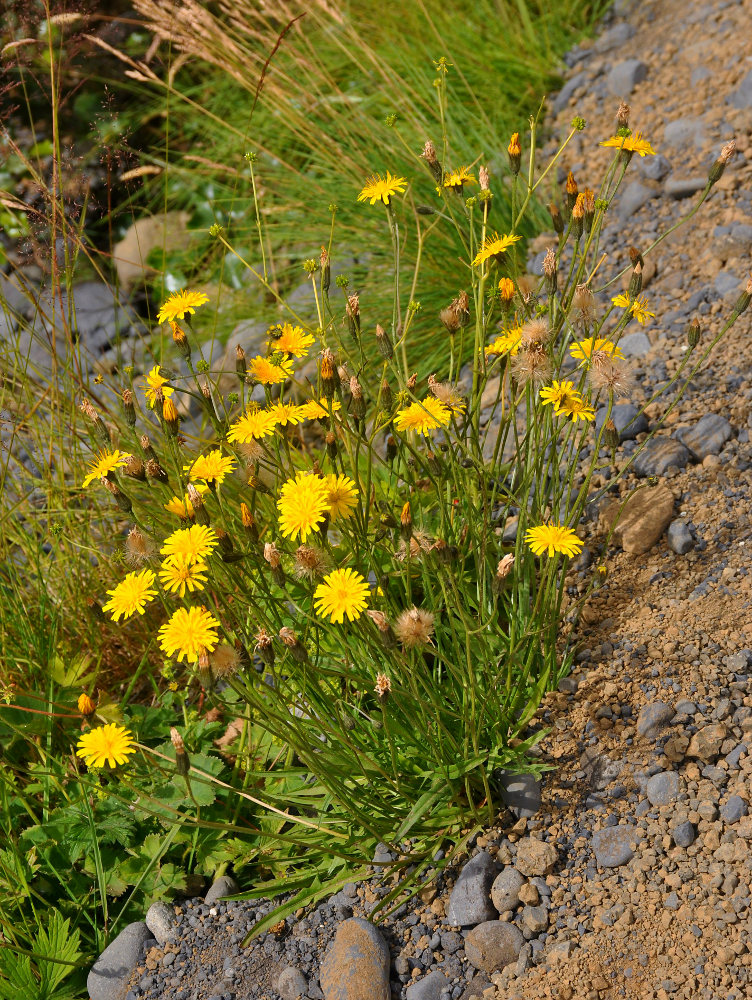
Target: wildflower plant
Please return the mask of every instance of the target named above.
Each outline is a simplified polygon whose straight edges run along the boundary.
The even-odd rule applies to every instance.
[[[427,371],[411,345],[411,329],[420,309],[420,252],[409,288],[401,286],[402,220],[413,179],[381,169],[350,192],[366,212],[381,212],[394,258],[391,316],[370,314],[368,289],[330,283],[330,261],[337,258],[336,219],[328,223],[328,245],[303,265],[317,304],[312,322],[283,301],[270,321],[266,352],[248,359],[240,347],[235,371],[223,373],[196,362],[191,317],[205,297],[184,290],[164,303],[158,318],[184,324],[179,348],[189,365],[182,376],[161,368],[118,387],[137,414],[119,428],[119,450],[94,455],[85,488],[110,492],[129,531],[137,530],[146,561],[108,592],[104,610],[114,630],[127,628],[131,616],[149,614],[165,673],[241,721],[237,741],[254,752],[233,778],[238,795],[252,782],[255,803],[275,821],[263,827],[276,849],[273,875],[292,861],[310,870],[322,866],[321,850],[342,861],[363,858],[379,840],[391,844],[407,862],[429,857],[440,840],[457,844],[468,829],[493,821],[502,805],[501,773],[537,766],[529,754],[542,732],[529,728],[541,699],[569,667],[571,628],[599,575],[569,600],[567,575],[589,532],[584,520],[595,473],[610,486],[621,480],[634,460],[618,468],[610,429],[613,404],[631,382],[619,341],[630,322],[655,320],[640,287],[644,252],[626,268],[628,292],[610,296],[615,279],[599,277],[601,228],[633,154],[650,155],[653,148],[621,118],[613,158],[603,177],[581,192],[571,172],[552,216],[556,233],[539,279],[524,274],[520,229],[535,199],[554,190],[553,177],[571,138],[586,125],[579,118],[549,164],[537,163],[536,121],[510,141],[508,176],[446,165],[450,138],[445,129],[449,63],[437,64],[441,152],[429,140],[414,156],[414,167],[434,184],[435,204],[419,219],[419,248],[437,226],[453,227],[465,254],[454,266],[459,294],[433,319],[446,358],[440,371]],[[182,435],[179,417],[166,418],[162,404],[183,398],[199,401],[206,434],[199,446]],[[749,286],[721,332],[696,360],[692,346],[673,380],[673,404],[712,346],[750,302]],[[218,228],[212,234],[273,297],[274,289]],[[492,193],[502,185],[511,186],[511,215],[496,219]],[[146,467],[144,476],[128,474],[133,455]],[[719,179],[712,173],[692,215]],[[268,769],[251,763],[261,746]],[[94,438],[97,413],[87,412]]]

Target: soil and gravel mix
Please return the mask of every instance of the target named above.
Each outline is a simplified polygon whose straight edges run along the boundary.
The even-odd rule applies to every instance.
[[[472,845],[469,855],[375,931],[363,921],[390,886],[371,882],[347,885],[330,900],[290,917],[243,949],[242,940],[271,904],[217,899],[235,886],[220,879],[207,899],[154,905],[146,924],[131,925],[116,957],[103,955],[90,985],[92,1000],[114,996],[107,970],[140,964],[120,992],[129,1000],[292,1000],[301,996],[329,1000],[504,1000],[632,998],[636,1000],[741,1000],[752,995],[752,788],[752,578],[748,566],[752,539],[752,396],[749,310],[721,343],[615,496],[607,496],[591,513],[587,548],[573,570],[570,597],[576,599],[590,560],[606,567],[606,581],[584,609],[575,669],[545,701],[535,721],[551,730],[537,749],[548,769],[541,783],[523,778],[510,793],[511,811]],[[620,343],[634,365],[637,388],[614,416],[623,433],[618,459],[630,456],[667,404],[661,400],[630,425],[637,407],[675,372],[687,350],[686,324],[697,316],[703,331],[699,349],[719,330],[747,280],[752,244],[752,2],[661,1],[618,5],[595,40],[568,54],[569,78],[551,106],[552,150],[575,113],[589,121],[562,165],[585,187],[612,154],[596,142],[612,134],[619,99],[632,104],[632,127],[641,131],[660,155],[633,160],[605,232],[606,274],[629,265],[628,247],[644,248],[689,209],[723,143],[735,135],[738,153],[695,220],[646,257],[645,291],[657,320],[630,330]],[[633,486],[656,479],[631,501],[612,547],[603,545],[612,503]],[[535,243],[530,268],[538,274],[552,235]],[[373,860],[388,865],[388,851]]]

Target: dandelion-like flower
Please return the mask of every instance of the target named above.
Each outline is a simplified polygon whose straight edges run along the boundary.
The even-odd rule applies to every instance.
[[[234,468],[235,459],[230,456],[223,456],[219,449],[215,449],[207,454],[199,457],[192,463],[184,466],[190,480],[202,480],[207,483],[214,482],[216,486],[220,486],[226,476]]]
[[[521,343],[521,328],[517,327],[510,330],[505,330],[489,345],[485,347],[485,355],[488,356],[492,355],[501,356],[509,355],[513,357],[518,353]]]
[[[283,535],[287,537],[299,536],[302,542],[324,522],[328,509],[328,489],[325,481],[314,474],[299,472],[296,477],[283,484],[277,504],[280,513],[279,524]]]
[[[190,555],[181,554],[172,556],[165,561],[162,568],[159,572],[160,581],[167,591],[177,593],[181,599],[185,597],[186,590],[192,592],[205,589],[207,567],[206,563],[194,560]]]
[[[298,424],[305,418],[300,414],[301,406],[294,404],[282,402],[278,402],[268,410],[270,415],[274,417],[275,422],[280,426],[293,426]]]
[[[627,294],[622,293],[612,298],[613,305],[627,309],[638,322],[643,325],[650,319],[655,318],[655,313],[651,311],[647,308],[647,299],[643,296],[631,300]],[[623,355],[618,356],[623,357]]]
[[[560,554],[570,557],[577,555],[582,550],[583,544],[571,528],[553,523],[547,523],[527,530],[524,540],[530,547],[535,555],[541,556],[546,553],[549,557]]]
[[[383,178],[379,173],[368,179],[357,198],[358,203],[368,201],[372,205],[379,201],[388,206],[393,195],[403,193],[407,183],[406,178],[391,175],[388,170]]]
[[[429,610],[413,607],[400,613],[394,625],[394,633],[405,648],[417,648],[425,645],[432,644],[432,639],[434,628],[434,615]]]
[[[315,341],[315,337],[311,334],[306,333],[302,328],[288,323],[270,327],[269,334],[269,347],[275,351],[293,355],[297,358],[302,358],[308,355],[309,349]]]
[[[596,354],[606,355],[613,358],[617,358],[623,360],[624,356],[620,348],[611,341],[605,338],[598,338],[594,337],[581,341],[570,344],[570,354],[573,358],[587,362],[591,362]]]
[[[593,422],[595,419],[595,413],[594,408],[587,404],[578,393],[573,393],[564,399],[556,411],[557,415],[562,415],[568,417],[574,424],[579,420],[586,422]]]
[[[82,483],[83,488],[87,488],[94,479],[98,480],[104,478],[115,469],[126,465],[132,456],[118,450],[112,451],[102,450],[98,455],[95,461],[91,462],[89,468],[89,472],[84,479]]]
[[[175,514],[181,518],[186,520],[192,518],[195,512],[189,495],[186,493],[182,501],[178,496],[173,496],[169,502],[164,505],[164,509],[171,513]],[[195,487],[200,494],[206,493],[209,488],[207,484],[199,482]]]
[[[600,143],[600,146],[622,149],[632,153],[636,153],[641,157],[648,155],[655,155],[655,151],[647,140],[644,139],[639,131],[635,131],[632,135],[624,137],[622,136],[614,136]]]
[[[159,395],[166,399],[173,395],[174,391],[173,387],[169,385],[169,380],[160,375],[159,370],[159,365],[155,365],[148,373],[145,377],[145,383],[144,390],[149,407],[153,409]]]
[[[139,572],[134,571],[129,573],[114,589],[106,592],[111,599],[103,607],[103,611],[110,613],[112,618],[116,623],[121,618],[128,619],[135,613],[143,615],[145,610],[145,605],[157,596],[157,591],[153,588],[155,581],[155,573],[149,569],[145,569]]]
[[[212,651],[216,646],[218,641],[217,632],[220,624],[204,607],[178,608],[170,619],[159,630],[160,648],[169,656],[177,655],[178,662],[185,658],[188,663],[196,663],[201,655]]]
[[[331,521],[334,522],[341,518],[350,518],[357,503],[359,493],[352,479],[344,475],[330,474],[324,480],[327,491],[327,500]]]
[[[194,314],[197,308],[209,301],[208,295],[190,290],[181,290],[171,295],[162,305],[157,315],[157,322],[162,323],[166,321],[173,322],[184,318],[186,314]]]
[[[510,234],[503,235],[495,233],[488,236],[472,262],[473,266],[478,266],[490,259],[498,259],[515,243],[521,239],[521,236]]]
[[[236,421],[230,426],[227,436],[228,442],[242,444],[246,444],[253,440],[257,440],[272,434],[277,422],[276,417],[272,411],[258,408],[250,408]]]
[[[399,431],[414,430],[421,434],[425,435],[441,427],[448,427],[451,415],[449,408],[433,396],[428,396],[421,402],[415,401],[407,407],[397,412],[394,422],[395,428]]]
[[[557,380],[553,380],[550,386],[543,387],[540,391],[540,396],[544,405],[552,404],[557,415],[560,408],[565,401],[571,397],[579,395],[575,389],[573,382],[567,380],[561,381]]]
[[[329,616],[332,623],[342,623],[346,615],[351,622],[359,618],[367,606],[368,585],[363,576],[350,568],[334,570],[325,577],[322,583],[318,585],[314,593],[314,604],[316,613],[323,617]]]
[[[475,178],[467,166],[462,166],[447,173],[444,178],[443,187],[449,188],[458,193],[462,192],[463,188],[466,184],[473,184],[477,183]]]
[[[280,384],[293,375],[293,362],[288,358],[280,358],[276,363],[262,356],[258,356],[250,360],[248,365],[247,374],[257,382],[264,385]]]
[[[77,744],[76,755],[84,759],[88,768],[101,767],[107,764],[111,768],[127,762],[128,755],[135,752],[132,735],[129,730],[114,723],[110,723],[91,730],[81,736]]]
[[[164,557],[183,557],[193,562],[202,562],[211,554],[218,543],[218,538],[213,529],[203,525],[193,525],[189,527],[177,530],[167,537],[160,551]]]
[[[316,400],[312,399],[304,403],[299,405],[298,410],[299,416],[303,419],[323,419],[329,416],[330,412],[335,412],[341,408],[341,403],[338,401],[327,401],[326,405]]]

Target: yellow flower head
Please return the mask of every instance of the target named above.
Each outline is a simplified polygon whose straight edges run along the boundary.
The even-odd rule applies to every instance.
[[[107,763],[113,769],[116,765],[126,763],[128,755],[136,751],[130,731],[114,723],[110,723],[91,730],[81,736],[77,744],[76,755],[84,759],[88,768],[100,767]]]
[[[518,353],[521,342],[521,328],[517,327],[510,330],[503,331],[501,335],[496,338],[493,343],[485,347],[485,356],[494,355],[502,356],[508,354],[513,357]]]
[[[647,301],[645,297],[638,297],[631,301],[627,294],[622,293],[612,298],[612,301],[616,306],[628,309],[634,318],[643,326],[648,319],[655,318],[655,313],[651,311],[647,308]],[[622,357],[622,355],[616,355]]]
[[[573,358],[588,362],[592,360],[593,356],[597,354],[606,355],[613,359],[624,359],[621,349],[610,340],[603,338],[597,338],[593,337],[582,341],[576,342],[570,345],[570,354]]]
[[[314,593],[314,601],[316,613],[323,617],[330,616],[331,623],[343,623],[345,614],[350,622],[358,619],[367,606],[368,586],[363,576],[351,569],[335,569],[325,577],[322,583],[318,585]]]
[[[323,419],[329,416],[329,414],[335,412],[340,409],[341,405],[339,401],[329,401],[321,402],[312,399],[298,407],[298,412],[301,419]]]
[[[298,534],[301,541],[305,542],[309,534],[316,530],[325,519],[328,509],[328,489],[324,480],[311,473],[298,472],[296,477],[283,484],[277,504],[280,515],[279,520],[280,529],[285,537],[294,537]]]
[[[600,143],[602,147],[612,147],[626,150],[633,153],[637,153],[641,157],[648,155],[655,155],[655,152],[648,141],[644,139],[639,131],[636,131],[628,137],[614,136]]]
[[[503,277],[498,281],[498,286],[500,298],[503,303],[509,303],[514,298],[515,290],[514,282],[509,277]]]
[[[145,569],[139,572],[134,571],[127,574],[125,578],[112,590],[106,592],[111,599],[103,607],[103,611],[110,612],[113,620],[117,622],[122,616],[125,620],[135,613],[144,614],[145,604],[157,596],[157,591],[152,589],[155,581],[155,573],[149,569]]]
[[[166,321],[176,321],[184,318],[187,313],[194,314],[197,307],[202,305],[209,301],[208,295],[194,291],[182,290],[171,295],[162,305],[157,316],[157,322],[162,323]]]
[[[505,235],[495,233],[487,237],[473,261],[473,266],[477,266],[482,264],[489,259],[497,259],[515,243],[521,239],[520,236],[511,234]]]
[[[149,407],[153,409],[157,400],[157,396],[160,391],[165,400],[171,396],[174,392],[174,388],[168,384],[168,379],[162,377],[159,373],[159,365],[155,365],[145,377],[146,382],[144,389]]]
[[[203,562],[193,560],[189,555],[182,554],[173,556],[165,560],[159,574],[160,580],[167,591],[178,593],[181,599],[184,598],[186,589],[190,592],[198,590],[203,590],[206,582],[207,565]]]
[[[573,393],[566,397],[555,411],[557,415],[563,415],[569,417],[574,424],[579,419],[589,423],[595,421],[595,412],[594,408],[584,402],[581,396],[577,393]]]
[[[388,170],[385,177],[378,174],[369,178],[357,198],[358,203],[368,200],[372,206],[379,200],[388,206],[392,196],[403,192],[407,183],[405,178],[391,175]]]
[[[465,184],[476,184],[475,176],[469,172],[469,167],[463,166],[451,171],[444,176],[443,187],[450,188],[457,192],[461,192]]]
[[[263,438],[273,433],[277,420],[272,411],[255,408],[249,408],[246,413],[231,425],[227,437],[228,442],[235,442],[239,444],[246,444],[251,441]]]
[[[85,716],[92,716],[96,710],[96,706],[92,699],[84,692],[78,697],[77,706],[80,713]]]
[[[197,663],[200,654],[213,651],[218,641],[217,631],[220,624],[204,607],[178,608],[169,620],[159,630],[160,648],[169,656],[177,655],[178,662],[185,658],[188,663]]]
[[[394,427],[399,431],[414,430],[425,435],[438,428],[448,426],[451,418],[451,410],[440,401],[432,396],[428,396],[422,402],[416,401],[405,408],[397,412],[394,422]]]
[[[536,555],[540,556],[546,553],[551,557],[558,553],[569,557],[579,554],[583,546],[582,541],[577,536],[573,530],[565,526],[549,523],[528,529],[525,535],[525,541]]]
[[[168,512],[173,513],[184,519],[191,519],[194,515],[194,510],[190,498],[186,492],[182,501],[177,496],[173,496],[172,498],[164,507]],[[207,493],[209,487],[204,483],[198,483],[196,486],[197,491],[201,494]]]
[[[543,387],[540,391],[540,396],[544,405],[552,404],[557,415],[560,408],[566,400],[579,395],[575,389],[573,382],[553,380],[550,386]]]
[[[211,554],[218,543],[218,539],[213,529],[203,525],[193,525],[188,528],[178,529],[167,537],[160,551],[163,556],[170,557],[184,557],[192,562],[202,562]]]
[[[264,357],[258,356],[250,360],[247,372],[256,382],[266,385],[280,384],[293,375],[293,362],[287,358],[280,358],[276,363]]]
[[[126,465],[132,456],[117,450],[110,452],[103,449],[98,455],[96,460],[89,465],[89,472],[84,479],[82,485],[83,488],[87,488],[94,479],[98,480],[106,477],[108,473],[112,472],[117,468]]]
[[[293,355],[297,358],[302,358],[308,355],[310,346],[315,342],[315,337],[311,334],[306,333],[302,328],[288,323],[270,327],[268,332],[270,349],[280,352]]]
[[[184,469],[188,474],[190,480],[202,480],[208,483],[214,482],[218,486],[222,483],[228,473],[234,468],[235,460],[230,456],[223,456],[220,449],[215,449],[206,455],[200,456],[191,464],[185,465]]]
[[[353,481],[345,475],[330,474],[325,479],[327,491],[327,500],[331,521],[335,522],[340,518],[350,518],[357,503],[359,493]]]
[[[291,425],[295,425],[301,422],[304,418],[300,411],[302,407],[297,405],[283,402],[279,402],[269,408],[269,414],[274,416],[275,422],[281,426]]]

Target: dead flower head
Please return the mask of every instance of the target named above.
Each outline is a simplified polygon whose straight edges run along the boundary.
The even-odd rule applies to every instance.
[[[542,345],[535,345],[527,349],[521,349],[511,362],[511,374],[519,385],[530,385],[534,388],[539,388],[551,380],[553,368],[551,360]]]
[[[600,351],[593,354],[588,372],[588,380],[594,392],[605,391],[616,397],[625,397],[630,395],[634,387],[634,379],[630,370],[623,364],[605,352]]]
[[[401,612],[397,619],[394,630],[398,639],[405,648],[415,648],[431,644],[434,628],[434,615],[429,611],[415,607]]]
[[[572,303],[575,313],[573,318],[574,322],[578,322],[584,326],[589,326],[594,318],[595,312],[595,298],[588,284],[584,283],[577,285],[573,296]]]
[[[374,690],[381,704],[386,702],[391,692],[391,682],[389,677],[382,673],[377,673],[376,682]]]
[[[209,657],[210,665],[213,672],[216,677],[221,678],[232,676],[238,672],[241,662],[240,654],[235,648],[227,643],[222,643],[216,647]]]
[[[326,570],[328,566],[328,560],[325,552],[318,548],[306,545],[300,545],[296,551],[295,556],[295,573],[298,578],[313,579],[320,577]]]
[[[152,540],[141,532],[139,528],[134,526],[129,532],[126,538],[125,545],[125,556],[127,561],[132,565],[138,566],[149,560],[150,557],[154,554],[155,546]]]
[[[551,336],[551,331],[548,323],[542,319],[534,319],[524,324],[521,329],[521,339],[522,349],[537,349],[547,344]]]

